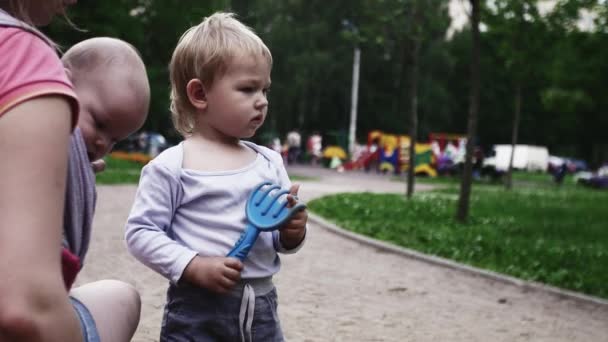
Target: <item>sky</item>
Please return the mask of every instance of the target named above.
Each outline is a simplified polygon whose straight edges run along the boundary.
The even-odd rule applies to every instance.
[[[451,37],[454,32],[461,29],[468,21],[468,14],[470,11],[469,0],[450,0],[449,7],[449,13],[452,18],[452,23],[447,33],[447,37]],[[593,30],[593,14],[588,11],[583,11],[581,14],[581,18],[578,24],[579,29],[584,30]],[[539,9],[540,13],[548,13],[555,5],[556,0],[541,0],[539,3]]]
[[[468,13],[469,11],[468,0],[450,0],[449,9],[449,13],[452,18],[452,23],[448,31],[447,36],[451,37],[454,32],[461,29],[468,21]]]

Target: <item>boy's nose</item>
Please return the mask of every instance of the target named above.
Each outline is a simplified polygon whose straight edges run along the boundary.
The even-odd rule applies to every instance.
[[[256,102],[256,108],[262,108],[268,106],[268,98],[267,100],[266,96],[261,96]]]

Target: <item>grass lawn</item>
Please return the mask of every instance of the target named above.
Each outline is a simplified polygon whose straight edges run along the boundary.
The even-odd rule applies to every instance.
[[[105,159],[107,167],[104,171],[96,175],[96,184],[137,184],[139,180],[140,172],[143,165],[136,162],[117,159],[107,156]]]
[[[554,185],[552,176],[548,173],[542,172],[531,172],[515,171],[513,174],[513,184],[523,186],[552,186]],[[460,185],[460,178],[456,176],[444,176],[432,177],[416,176],[416,183],[431,184],[447,184]],[[495,185],[493,186],[501,185],[500,181],[493,182],[488,179],[482,179],[478,180],[474,180],[474,184],[479,185]],[[391,176],[393,181],[406,182],[406,175],[404,174],[399,176]],[[564,184],[575,184],[572,175],[567,175],[564,179]]]
[[[96,184],[138,184],[140,173],[143,166],[142,164],[136,162],[117,159],[110,156],[105,157],[107,167],[105,171],[96,175]],[[320,177],[315,177],[292,175],[290,178],[292,182],[303,181],[318,181]]]
[[[500,186],[483,185],[474,187],[471,199],[471,219],[467,225],[458,224],[453,219],[457,203],[457,181],[438,191],[417,194],[408,202],[402,195],[361,193],[357,194],[339,194],[318,199],[308,203],[310,210],[338,224],[355,232],[427,253],[507,274],[601,297],[608,299],[608,192],[581,188],[568,184],[558,187],[554,186],[550,180],[531,183],[530,179],[524,177],[525,187],[517,186],[511,191],[506,191]]]
[[[320,179],[320,177],[305,176],[295,175],[296,174],[292,175],[290,173],[289,177],[292,182],[305,181],[319,181]]]

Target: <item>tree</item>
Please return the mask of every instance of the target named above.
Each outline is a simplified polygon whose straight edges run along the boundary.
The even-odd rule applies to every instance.
[[[608,160],[608,139],[606,133],[608,129],[608,116],[606,112],[608,101],[605,95],[608,90],[608,67],[605,62],[608,57],[608,7],[604,1],[596,0],[563,0],[558,2],[555,8],[548,16],[547,20],[554,43],[550,51],[552,57],[546,69],[547,86],[540,91],[543,108],[547,113],[551,113],[550,127],[553,134],[547,136],[555,154],[576,155],[590,162],[593,168]],[[580,15],[584,10],[595,14],[595,28],[584,30],[578,27]]]
[[[488,27],[488,35],[497,42],[496,52],[503,62],[505,70],[509,76],[513,88],[512,93],[514,101],[511,137],[511,154],[505,182],[506,189],[512,189],[512,173],[515,148],[518,142],[519,129],[522,105],[522,88],[526,86],[529,79],[535,77],[539,72],[535,61],[539,60],[540,52],[545,48],[542,39],[545,35],[544,25],[539,13],[536,0],[495,0],[491,8],[487,9],[484,13]]]
[[[414,0],[412,5],[411,22],[412,27],[410,31],[411,38],[411,68],[410,77],[411,81],[410,88],[410,126],[409,133],[410,137],[409,154],[409,160],[407,178],[407,190],[406,192],[407,198],[411,198],[414,192],[415,182],[416,156],[416,143],[418,139],[418,86],[419,64],[419,58],[423,27],[421,22],[422,12],[423,10],[418,0]]]
[[[472,163],[474,148],[474,140],[476,135],[480,86],[480,76],[479,72],[480,68],[480,38],[479,26],[480,18],[480,7],[479,0],[470,0],[471,10],[471,25],[472,39],[471,62],[471,80],[469,112],[465,162],[461,184],[456,218],[459,222],[464,223],[468,220],[469,204],[472,181]]]
[[[124,39],[138,48],[146,64],[152,92],[150,113],[143,129],[161,132],[176,142],[180,138],[173,130],[168,109],[168,64],[177,41],[184,31],[215,11],[235,10],[243,22],[252,27],[271,49],[274,61],[272,73],[273,88],[269,96],[270,106],[267,122],[257,136],[258,142],[264,143],[264,134],[280,135],[297,126],[306,134],[317,129],[328,138],[323,141],[334,145],[330,132],[346,132],[349,124],[350,88],[352,73],[352,46],[356,41],[362,49],[357,125],[358,139],[362,141],[373,128],[400,135],[415,130],[417,140],[424,140],[430,132],[467,132],[472,81],[470,77],[471,27],[446,38],[446,31],[450,23],[447,0],[337,0],[329,2],[318,0],[212,0],[203,2],[188,0],[108,0],[85,2],[69,9],[69,18],[85,31],[79,31],[64,24],[57,23],[44,30],[65,49],[80,40],[95,36],[110,36]],[[495,0],[492,8],[480,7],[486,30],[479,35],[479,43],[483,53],[479,58],[480,86],[479,107],[485,109],[478,121],[478,134],[472,141],[482,145],[513,142],[513,132],[509,127],[518,127],[517,143],[547,145],[552,154],[584,158],[596,164],[608,159],[607,123],[608,93],[608,6],[601,0],[556,0],[554,10],[536,17],[532,0]],[[577,27],[580,10],[594,11],[596,27],[588,32]],[[347,18],[358,25],[358,38],[344,29],[341,22]],[[413,127],[413,84],[417,84],[416,99],[417,127]],[[512,125],[519,97],[521,124]],[[419,21],[412,20],[414,4],[421,8]],[[419,29],[419,40],[413,40],[415,27]],[[521,15],[515,15],[517,7],[525,5]]]
[[[431,108],[430,104],[434,102],[431,97],[421,106],[420,93],[428,89],[435,89],[439,88],[436,83],[427,81],[430,77],[429,73],[421,73],[421,59],[435,52],[437,41],[444,42],[445,33],[448,26],[444,19],[447,14],[447,2],[439,0],[400,0],[391,2],[367,3],[365,9],[371,23],[378,22],[367,27],[366,32],[371,41],[378,47],[384,50],[385,56],[395,56],[393,70],[395,70],[393,93],[397,94],[402,93],[406,96],[393,96],[391,102],[391,111],[395,119],[399,119],[399,112],[405,112],[403,130],[407,129],[410,140],[408,156],[408,166],[406,195],[410,199],[414,192],[416,159],[416,144],[419,136],[418,117],[420,108]],[[392,125],[391,129],[393,133],[400,133],[397,126]],[[421,89],[420,84],[421,79],[425,81],[425,88]],[[409,83],[404,82],[409,77]]]

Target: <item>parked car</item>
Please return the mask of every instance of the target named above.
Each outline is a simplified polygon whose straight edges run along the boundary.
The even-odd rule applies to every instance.
[[[605,166],[600,167],[597,171],[592,173],[590,172],[582,172],[576,173],[574,177],[577,183],[586,186],[594,188],[603,189],[608,189],[608,164],[603,165]]]
[[[568,173],[575,173],[579,172],[588,171],[588,166],[586,162],[582,160],[564,157],[554,156],[549,156],[548,165],[548,172],[553,174],[554,173],[561,168],[562,164],[566,164]]]

